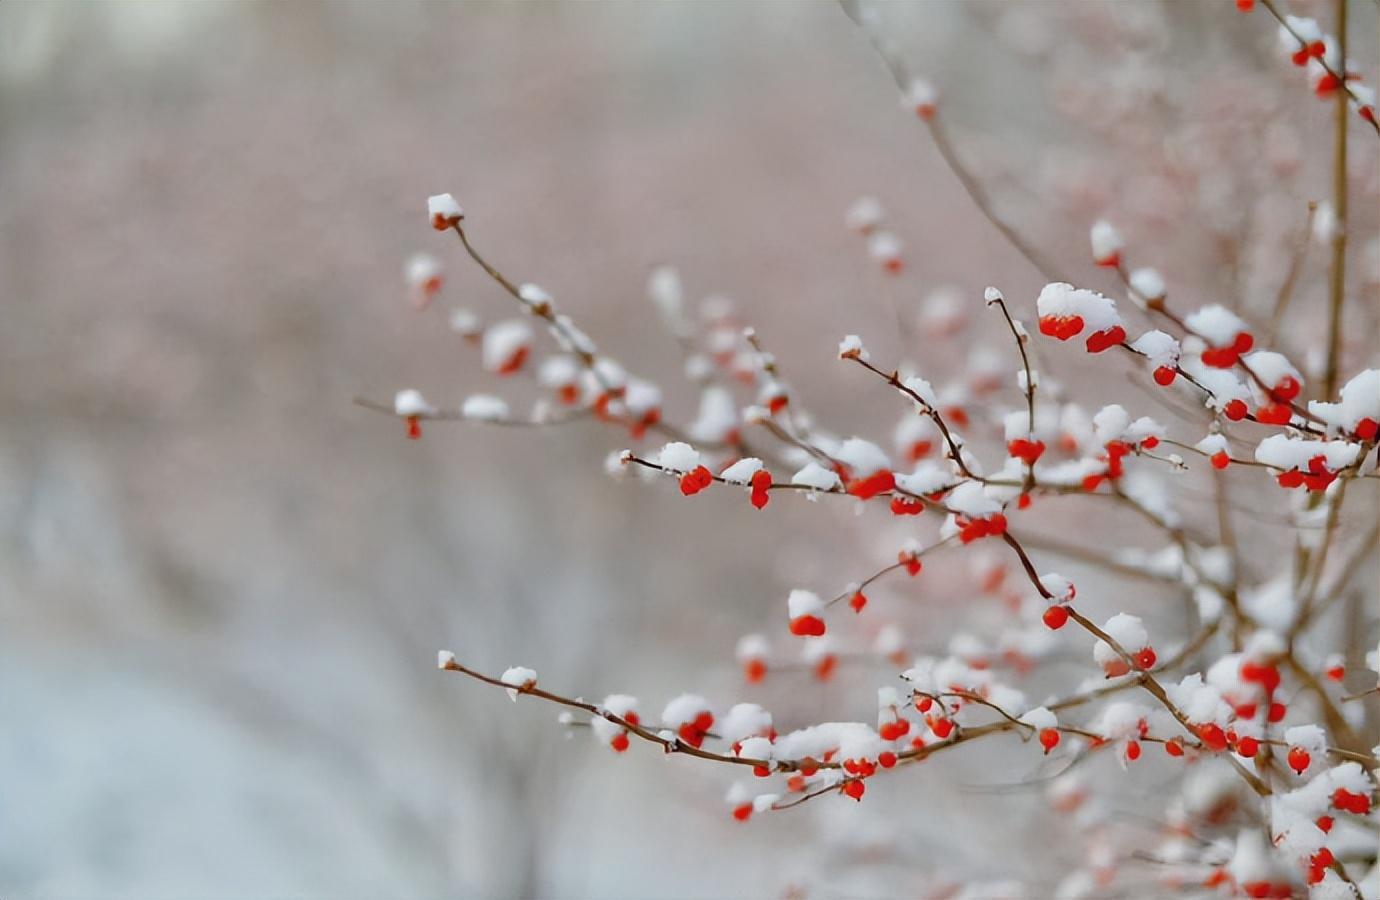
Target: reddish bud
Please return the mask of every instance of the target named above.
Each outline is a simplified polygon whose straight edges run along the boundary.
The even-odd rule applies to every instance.
[[[416,416],[405,416],[406,430],[406,434],[409,439],[417,440],[421,438],[422,432],[420,418]]]
[[[1336,665],[1326,669],[1325,674],[1328,679],[1337,682],[1343,681],[1345,677],[1345,667],[1342,665]]]
[[[766,506],[769,500],[769,489],[772,482],[772,475],[766,469],[760,469],[752,475],[751,484],[751,502],[754,507],[760,510]]]
[[[1169,756],[1177,757],[1182,757],[1185,753],[1182,740],[1176,737],[1165,742],[1165,749]]]

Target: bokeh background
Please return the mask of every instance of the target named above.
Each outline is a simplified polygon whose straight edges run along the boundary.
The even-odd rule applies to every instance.
[[[603,458],[628,438],[586,425],[537,432],[436,425],[414,444],[397,423],[350,404],[410,385],[445,403],[495,386],[444,323],[452,303],[501,318],[509,302],[422,215],[426,195],[450,190],[465,204],[474,241],[514,278],[539,282],[631,369],[664,384],[670,418],[688,419],[696,399],[643,291],[651,266],[676,263],[693,295],[728,293],[776,352],[794,385],[833,429],[885,439],[898,411],[875,386],[831,362],[841,334],[862,333],[878,355],[955,368],[978,344],[1006,350],[1001,323],[980,312],[981,288],[997,283],[1027,316],[1042,279],[971,206],[858,31],[834,4],[4,4],[0,8],[0,891],[7,897],[768,896],[809,886],[813,894],[899,895],[952,871],[994,880],[1024,875],[1018,851],[1046,845],[1037,795],[985,788],[1030,774],[979,752],[895,780],[857,809],[802,810],[743,828],[725,815],[723,774],[645,751],[618,758],[554,723],[555,711],[435,671],[440,646],[491,672],[523,662],[554,689],[594,696],[625,689],[654,707],[681,690],[767,703],[783,724],[871,716],[882,668],[826,685],[791,679],[744,692],[731,653],[739,634],[777,623],[788,587],[834,590],[895,550],[853,512],[785,501],[759,515],[730,495],[684,502],[668,488],[609,481]],[[928,3],[881,10],[905,59],[941,84],[954,138],[1004,210],[1074,274],[1097,279],[1084,250],[1090,220],[1111,213],[1193,301],[1274,292],[1311,200],[1327,196],[1326,109],[1273,53],[1274,27],[1219,4]],[[909,273],[888,287],[840,219],[860,193],[881,196],[908,247]],[[978,321],[960,340],[922,346],[894,326],[941,285],[954,285]],[[880,622],[921,593],[930,624],[971,611],[958,568],[947,588],[879,590]],[[419,248],[446,260],[448,285],[432,311],[411,310],[400,267]],[[1356,336],[1374,332],[1375,256],[1354,244]],[[1355,55],[1374,67],[1375,6],[1356,3]],[[1094,381],[1068,370],[1091,404],[1128,390],[1120,374]],[[1374,151],[1352,154],[1359,196],[1375,196]],[[1315,267],[1295,303],[1305,312],[1323,296]],[[1352,364],[1372,351],[1349,340]]]

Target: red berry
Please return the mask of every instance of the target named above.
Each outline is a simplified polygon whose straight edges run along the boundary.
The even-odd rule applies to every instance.
[[[1214,751],[1220,751],[1226,749],[1228,742],[1226,735],[1222,728],[1214,723],[1207,723],[1198,727],[1197,731],[1199,737],[1207,748]]]
[[[1269,707],[1267,714],[1267,721],[1272,724],[1282,722],[1287,713],[1287,705],[1277,702],[1272,702]]]
[[[415,416],[407,416],[405,420],[406,421],[407,437],[414,440],[420,439],[422,435],[421,423],[419,417]]]
[[[951,734],[954,728],[954,723],[951,719],[945,718],[940,718],[929,722],[930,729],[941,739],[946,738]]]
[[[844,783],[843,790],[846,795],[856,801],[860,801],[865,792],[865,786],[862,780],[858,779],[854,779]]]
[[[878,755],[878,764],[887,769],[894,767],[898,760],[897,756],[894,752],[887,750]]]
[[[1154,667],[1157,658],[1155,652],[1152,648],[1146,647],[1139,651],[1135,656],[1136,667],[1143,671],[1147,671]]]
[[[680,489],[683,495],[688,496],[694,495],[709,486],[713,481],[713,476],[709,469],[702,465],[690,472],[683,474],[680,480]]]
[[[769,489],[772,482],[772,475],[766,469],[760,469],[752,475],[750,503],[759,510],[766,506],[769,500]]]
[[[744,676],[746,681],[751,684],[759,683],[764,680],[767,672],[767,667],[765,661],[756,658],[747,660],[744,664]]]
[[[1125,757],[1127,761],[1133,762],[1139,759],[1141,752],[1141,745],[1136,741],[1128,741],[1125,750]]]
[[[1173,383],[1177,376],[1177,372],[1174,367],[1164,366],[1160,366],[1155,369],[1153,373],[1153,377],[1156,383],[1161,386],[1168,386]]]
[[[1238,740],[1235,748],[1237,753],[1242,756],[1248,758],[1253,758],[1257,755],[1260,745],[1257,739],[1250,737],[1243,737]]]
[[[1057,630],[1063,627],[1067,622],[1069,618],[1068,610],[1064,606],[1055,605],[1046,609],[1042,617],[1044,624],[1052,630]]]
[[[1325,833],[1329,833],[1334,825],[1334,819],[1332,816],[1324,815],[1316,819],[1316,824],[1319,829]]]
[[[1052,750],[1060,741],[1060,734],[1055,728],[1045,728],[1039,732],[1039,740],[1046,754]]]
[[[1360,440],[1368,442],[1376,439],[1378,433],[1380,433],[1380,424],[1375,419],[1367,418],[1363,418],[1357,424],[1354,429],[1354,433]]]
[[[1255,0],[1236,0],[1235,5],[1238,10],[1244,13],[1249,12],[1253,9]]]
[[[1227,468],[1230,462],[1230,458],[1226,451],[1219,451],[1210,456],[1210,461],[1214,468],[1221,470]]]
[[[610,746],[615,752],[622,753],[626,751],[630,745],[630,741],[626,732],[621,732],[610,739]]]
[[[861,612],[868,602],[868,598],[860,591],[853,594],[849,601],[850,607],[857,613]]]
[[[1238,421],[1244,419],[1248,412],[1248,408],[1244,402],[1238,398],[1230,400],[1223,408],[1223,413],[1229,420]]]
[[[1295,746],[1290,748],[1287,755],[1287,761],[1290,768],[1300,775],[1309,768],[1311,761],[1311,755],[1301,747]]]
[[[1248,353],[1254,345],[1253,336],[1246,332],[1239,332],[1235,339],[1232,348],[1239,356]]]
[[[1304,474],[1298,469],[1293,469],[1282,473],[1277,477],[1277,481],[1280,486],[1287,489],[1292,489],[1303,485],[1305,478]]]
[[[804,637],[817,637],[826,634],[826,626],[823,620],[817,616],[806,614],[791,620],[789,627],[791,634]]]
[[[753,807],[751,803],[738,806],[734,808],[732,814],[734,819],[738,821],[747,821],[750,817],[753,811]]]
[[[1345,667],[1341,665],[1337,665],[1331,667],[1326,670],[1326,677],[1336,682],[1340,682],[1344,680],[1345,674]]]
[[[922,501],[905,497],[901,495],[894,495],[891,500],[890,507],[891,512],[895,515],[918,515],[924,511],[924,505]]]
[[[1175,737],[1165,743],[1165,750],[1170,756],[1177,757],[1182,757],[1184,754],[1183,744],[1180,738]]]
[[[1270,403],[1257,409],[1256,418],[1261,424],[1280,425],[1288,425],[1292,419],[1292,410],[1286,404],[1278,403]]]

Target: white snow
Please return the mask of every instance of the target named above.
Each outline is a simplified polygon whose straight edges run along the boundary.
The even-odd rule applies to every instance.
[[[461,411],[463,418],[473,421],[494,422],[506,419],[509,414],[508,404],[502,399],[492,395],[476,394],[468,397],[464,400]]]
[[[720,473],[720,477],[726,482],[736,484],[748,484],[756,473],[764,468],[762,461],[754,457],[749,457],[738,460]]]
[[[1111,259],[1121,253],[1125,246],[1124,239],[1112,224],[1104,220],[1099,220],[1092,225],[1090,231],[1090,242],[1094,260],[1100,263]]]
[[[435,414],[436,409],[428,403],[420,392],[414,389],[406,389],[398,392],[395,397],[394,408],[395,414],[401,416],[423,416]]]
[[[667,728],[674,730],[685,724],[693,722],[701,713],[711,711],[709,703],[702,696],[691,694],[681,694],[668,702],[661,715],[661,723]]]
[[[1247,326],[1241,319],[1225,307],[1218,304],[1214,304],[1198,309],[1188,315],[1184,322],[1190,331],[1200,336],[1214,347],[1228,347],[1233,344],[1238,334],[1247,331]]]
[[[811,615],[817,616],[824,610],[824,605],[821,599],[816,593],[802,589],[793,589],[790,593],[788,599],[788,611],[790,619],[794,620],[802,616]]]
[[[663,446],[657,455],[657,463],[662,467],[680,473],[687,473],[692,471],[702,464],[699,452],[685,442],[670,442]]]
[[[850,437],[830,454],[849,467],[854,477],[865,477],[881,470],[891,468],[891,463],[884,451],[875,444],[857,437]]]
[[[1163,278],[1157,270],[1150,268],[1139,268],[1132,271],[1129,276],[1129,282],[1132,290],[1147,300],[1162,299],[1166,293],[1166,286]]]
[[[822,491],[829,491],[841,488],[841,482],[837,473],[812,461],[807,464],[792,476],[791,483]]]
[[[499,679],[503,684],[511,686],[505,690],[512,701],[516,702],[520,689],[535,686],[537,679],[537,673],[533,669],[520,666],[514,666],[505,670]]]
[[[1331,430],[1345,429],[1349,431],[1355,429],[1360,421],[1367,418],[1380,423],[1380,369],[1368,369],[1358,373],[1341,388],[1339,403],[1313,401],[1308,404],[1309,411],[1324,421]]]
[[[452,224],[463,218],[463,209],[450,193],[429,196],[427,203],[429,220],[434,224],[438,222],[446,224]]]
[[[902,379],[902,383],[905,388],[921,399],[923,405],[917,403],[917,409],[932,409],[938,406],[937,396],[930,382],[925,379],[915,375],[911,375]]]
[[[1043,288],[1037,300],[1037,310],[1040,317],[1065,317],[1078,316],[1082,318],[1087,334],[1097,333],[1121,324],[1121,318],[1112,299],[1094,291],[1078,288],[1066,283],[1050,283]]]
[[[876,228],[885,219],[885,210],[880,200],[871,196],[863,196],[854,201],[848,208],[845,214],[845,224],[848,229],[866,234]]]
[[[855,357],[865,362],[869,360],[870,356],[866,350],[859,336],[851,333],[839,342],[838,354],[841,359]]]
[[[772,715],[757,703],[738,703],[731,707],[716,726],[716,732],[726,741],[733,743],[754,737],[766,737],[772,729]]]
[[[1320,456],[1324,458],[1326,468],[1334,472],[1338,471],[1354,463],[1361,450],[1361,445],[1339,440],[1324,441],[1295,438],[1282,434],[1273,434],[1262,440],[1255,450],[1256,461],[1280,470],[1298,469],[1307,472],[1312,459]]]
[[[972,518],[981,518],[1000,512],[1001,504],[987,495],[982,484],[974,481],[965,481],[944,497],[944,506],[951,511]]]
[[[1152,330],[1141,335],[1131,345],[1133,349],[1146,355],[1148,363],[1152,369],[1163,366],[1172,367],[1177,364],[1181,353],[1179,341],[1165,332],[1158,330]]]
[[[742,636],[736,644],[735,653],[735,659],[742,662],[765,659],[769,653],[769,643],[763,635],[754,633]]]
[[[527,322],[517,319],[511,319],[492,324],[484,333],[482,349],[482,364],[487,371],[496,372],[514,362],[519,353],[530,348],[533,337],[532,329]]]

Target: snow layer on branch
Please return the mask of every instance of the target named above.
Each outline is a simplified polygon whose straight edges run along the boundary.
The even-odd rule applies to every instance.
[[[1172,367],[1177,364],[1181,353],[1179,341],[1164,331],[1152,330],[1141,335],[1131,345],[1133,349],[1146,355],[1148,364],[1153,368],[1164,367]]]
[[[580,370],[578,362],[571,356],[560,354],[546,357],[538,368],[538,381],[544,387],[555,390],[573,385],[578,381]]]
[[[1331,430],[1345,429],[1352,432],[1364,418],[1380,423],[1380,369],[1366,369],[1350,379],[1341,389],[1339,403],[1312,401],[1308,404],[1309,411],[1324,421]]]
[[[700,453],[688,444],[683,442],[670,442],[663,446],[657,456],[658,465],[664,468],[681,473],[691,472],[701,464]]]
[[[1273,387],[1278,385],[1287,375],[1302,385],[1303,377],[1284,355],[1273,351],[1254,351],[1244,357],[1244,363],[1267,385]],[[1262,400],[1269,399],[1262,395]]]
[[[663,398],[661,390],[656,384],[636,377],[630,377],[625,387],[622,401],[625,408],[633,415],[640,418],[652,411],[660,408]]]
[[[424,416],[436,413],[435,408],[428,403],[419,391],[412,389],[405,389],[397,393],[395,397],[394,410],[398,416]]]
[[[748,484],[755,473],[762,470],[764,466],[760,459],[753,457],[749,457],[738,460],[720,473],[720,477],[726,482],[736,484]]]
[[[791,483],[823,491],[835,490],[842,486],[838,474],[812,461],[807,464],[792,476]]]
[[[1057,716],[1046,707],[1041,706],[1030,710],[1019,717],[1019,721],[1034,727],[1038,731],[1057,727],[1058,723]]]
[[[475,394],[466,398],[462,405],[462,415],[465,419],[473,421],[494,422],[506,419],[509,414],[508,404],[502,399],[496,396],[481,394]]]
[[[1213,304],[1194,311],[1187,316],[1185,323],[1190,331],[1200,336],[1214,347],[1228,347],[1233,344],[1238,334],[1247,331],[1247,326],[1241,319],[1225,307],[1218,304]]]
[[[1148,635],[1140,618],[1123,613],[1114,616],[1104,624],[1103,630],[1128,653],[1133,654],[1148,646]],[[1094,647],[1094,658],[1097,663],[1104,666],[1122,659],[1113,647],[1106,642],[1099,639]]]
[[[1102,444],[1117,440],[1122,437],[1130,423],[1130,417],[1124,408],[1117,404],[1106,405],[1094,415],[1093,421],[1094,433],[1097,441]]]
[[[1002,507],[998,502],[987,495],[982,484],[972,481],[967,481],[957,487],[944,498],[944,506],[953,512],[972,518],[980,518],[1000,512]]]
[[[750,703],[739,703],[731,707],[717,726],[717,731],[724,740],[730,743],[734,743],[755,737],[766,737],[772,729],[772,715],[758,704]]]
[[[891,463],[884,451],[874,443],[857,437],[851,437],[841,443],[832,455],[849,467],[854,477],[862,478],[884,469],[890,469]]]
[[[820,759],[833,750],[840,759],[874,759],[890,746],[871,727],[863,723],[853,722],[831,722],[814,725],[780,736],[776,743],[777,758],[798,759],[809,757]]]
[[[506,689],[511,700],[515,703],[520,689],[534,686],[537,681],[537,673],[533,669],[520,666],[514,666],[505,670],[500,678],[501,683],[511,686]]]
[[[895,476],[896,484],[905,492],[922,496],[934,493],[952,484],[956,477],[945,468],[933,463],[921,463],[911,474],[899,474]]]
[[[1076,316],[1081,317],[1088,333],[1102,332],[1122,323],[1114,301],[1097,292],[1078,288],[1066,283],[1050,283],[1043,288],[1037,300],[1037,311],[1041,318],[1049,317],[1062,318]]]
[[[1361,450],[1361,445],[1339,440],[1323,441],[1294,438],[1281,434],[1274,434],[1262,440],[1255,450],[1256,461],[1280,470],[1300,469],[1307,472],[1311,460],[1320,456],[1324,458],[1326,467],[1334,473],[1354,463]]]

